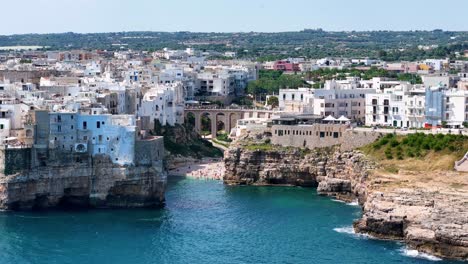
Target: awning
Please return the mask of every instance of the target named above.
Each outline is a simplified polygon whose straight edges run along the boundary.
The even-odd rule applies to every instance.
[[[343,121],[346,122],[351,120],[349,119],[342,115],[343,116],[341,116],[336,120],[339,121]]]
[[[328,116],[327,117],[322,120],[324,121],[336,121],[337,119],[330,115]]]

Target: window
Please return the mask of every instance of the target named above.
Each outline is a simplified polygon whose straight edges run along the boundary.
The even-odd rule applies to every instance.
[[[339,133],[337,132],[333,132],[333,138],[338,138],[339,137]]]
[[[103,141],[102,140],[102,135],[99,135],[98,138],[99,142]]]
[[[83,125],[83,129],[87,129],[87,123],[85,120],[82,125]]]
[[[96,128],[98,128],[99,129],[101,125],[101,123],[102,122],[98,121],[96,123]]]
[[[73,124],[72,126],[71,124],[71,130],[75,129],[74,128]]]
[[[4,130],[2,129],[4,129],[4,125],[2,124],[0,124],[0,129]]]
[[[60,132],[61,132],[61,125],[58,125],[57,127],[57,131]]]
[[[320,132],[320,138],[324,138],[325,136],[325,132]]]

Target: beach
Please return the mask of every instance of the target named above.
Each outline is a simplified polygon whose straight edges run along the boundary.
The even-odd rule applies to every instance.
[[[201,160],[195,161],[191,161],[180,165],[175,168],[168,171],[170,176],[183,176],[191,178],[201,179],[218,180],[222,180],[225,172],[224,163],[223,159],[207,158]]]

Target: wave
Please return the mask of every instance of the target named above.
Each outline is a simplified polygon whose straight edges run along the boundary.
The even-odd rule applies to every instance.
[[[426,253],[420,252],[417,250],[409,249],[406,247],[403,248],[399,250],[402,255],[409,257],[415,258],[424,259],[432,261],[441,261],[442,259],[432,255]]]
[[[346,226],[348,227],[343,227],[333,228],[334,231],[340,233],[348,234],[358,238],[368,238],[371,236],[367,234],[356,233],[353,227],[351,226]]]
[[[354,228],[351,225],[350,227],[346,227],[334,228],[333,230],[339,233],[354,234],[355,234]]]
[[[342,203],[344,203],[350,206],[359,206],[359,204],[357,200],[355,200],[351,202],[348,202],[350,203],[340,200],[336,199],[332,199],[332,201]]]

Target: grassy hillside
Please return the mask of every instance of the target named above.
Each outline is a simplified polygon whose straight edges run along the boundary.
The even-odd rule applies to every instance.
[[[462,158],[468,150],[468,137],[460,135],[447,135],[439,134],[435,135],[419,133],[403,136],[398,136],[391,134],[386,135],[374,143],[363,147],[362,150],[371,157],[375,159],[389,172],[395,173],[400,170],[417,171],[453,170],[454,162]]]

